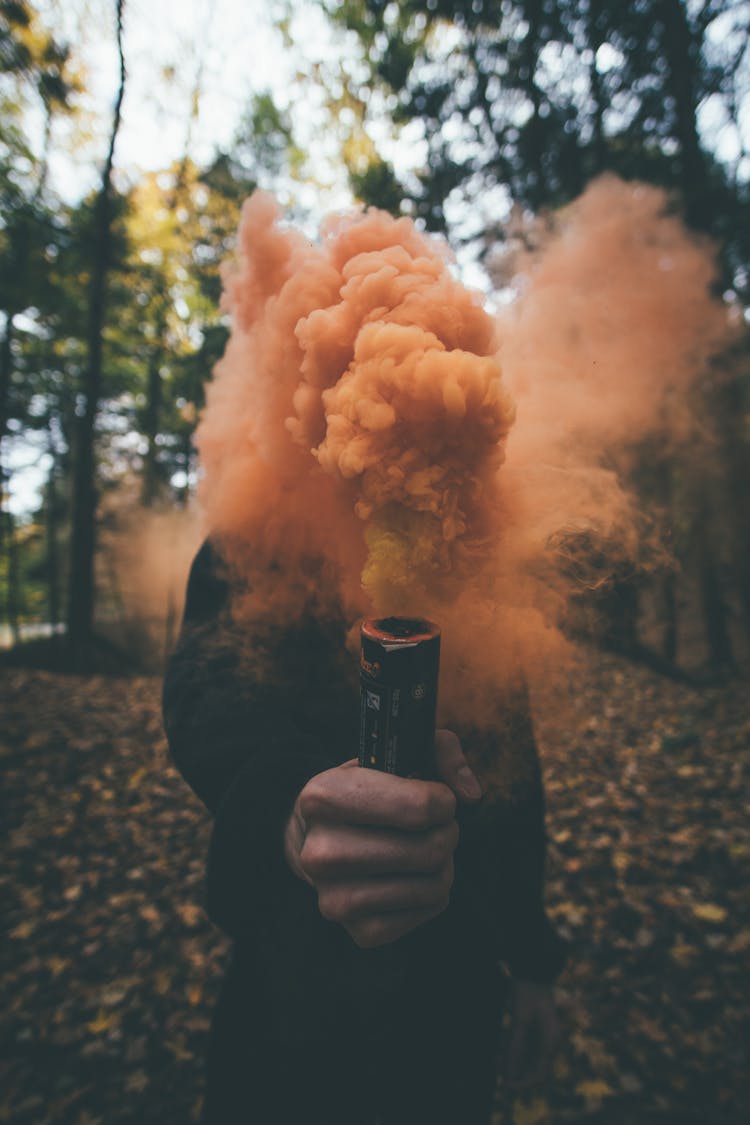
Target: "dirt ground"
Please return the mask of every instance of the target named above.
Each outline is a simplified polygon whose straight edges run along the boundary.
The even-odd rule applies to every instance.
[[[571,946],[571,959],[559,986],[564,1038],[552,1080],[522,1098],[498,1088],[497,1124],[540,1125],[555,1123],[738,1125],[750,1119],[750,891],[747,884],[750,855],[750,692],[745,678],[701,690],[673,682],[598,652],[583,654],[566,706],[539,722],[549,807],[549,909]],[[159,680],[68,676],[4,667],[0,669],[0,751],[5,852],[0,878],[7,934],[2,950],[0,1121],[23,1125],[114,1125],[126,1122],[170,1124],[197,1121],[210,1013],[229,947],[202,909],[204,860],[209,831],[208,817],[169,762],[160,723]]]

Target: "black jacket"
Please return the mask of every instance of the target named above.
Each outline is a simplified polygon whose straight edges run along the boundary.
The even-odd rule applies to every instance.
[[[354,663],[344,646],[345,623],[304,621],[267,642],[255,676],[243,634],[228,614],[230,591],[214,550],[207,543],[196,557],[190,576],[182,634],[168,668],[164,688],[164,717],[171,751],[183,775],[214,816],[214,825],[208,861],[207,906],[211,918],[236,941],[231,1000],[234,1015],[224,1028],[240,1024],[260,1042],[288,1051],[346,1052],[355,1041],[385,1042],[409,1024],[411,1035],[430,1037],[449,1011],[451,1024],[478,1027],[477,996],[493,997],[500,961],[517,977],[552,981],[563,963],[562,945],[546,918],[543,905],[544,807],[540,771],[527,707],[520,706],[505,734],[528,759],[524,782],[508,799],[493,798],[459,812],[460,834],[451,902],[444,914],[386,949],[360,951],[341,927],[320,917],[314,891],[289,870],[283,855],[283,828],[299,791],[312,776],[357,755],[359,711]],[[486,1000],[487,1020],[497,1024],[496,1000]],[[408,1023],[419,1012],[418,1026]]]

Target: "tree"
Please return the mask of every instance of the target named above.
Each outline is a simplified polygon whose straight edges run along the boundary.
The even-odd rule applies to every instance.
[[[49,138],[54,115],[69,110],[76,83],[70,68],[70,47],[54,39],[25,0],[0,4],[0,71],[4,80],[0,97],[0,317],[2,321],[0,340],[0,555],[8,552],[6,613],[11,620],[17,616],[18,595],[12,590],[12,580],[19,572],[15,526],[7,501],[8,490],[7,443],[12,429],[20,426],[31,400],[28,373],[22,358],[27,343],[36,334],[54,295],[49,279],[50,258],[59,243],[60,229],[46,191]],[[45,127],[41,151],[34,151],[25,136],[24,115],[34,101],[43,108]]]
[[[144,437],[144,451],[139,465],[142,502],[148,507],[168,498],[176,480],[178,498],[185,500],[193,474],[192,434],[202,402],[203,385],[226,343],[227,327],[219,306],[221,290],[220,268],[233,252],[242,204],[263,177],[274,177],[287,171],[296,156],[290,126],[266,93],[252,98],[228,152],[217,152],[206,168],[199,168],[189,156],[189,137],[182,158],[169,168],[143,176],[130,195],[127,227],[130,250],[125,266],[128,294],[123,294],[118,325],[112,329],[112,350],[137,368],[133,425]]]
[[[747,264],[750,259],[750,226],[744,218],[749,201],[748,178],[738,179],[738,168],[719,161],[699,129],[700,113],[709,106],[741,139],[740,108],[748,92],[750,4],[719,0],[695,6],[680,0],[641,0],[633,5],[601,0],[413,0],[397,5],[381,0],[350,0],[327,7],[332,18],[358,34],[374,82],[387,89],[395,100],[396,123],[420,123],[426,158],[402,179],[401,194],[431,228],[443,229],[450,216],[453,230],[485,242],[497,238],[511,202],[537,210],[571,201],[591,178],[605,170],[659,184],[680,193],[688,222],[714,235],[726,245],[727,281],[748,293]],[[378,204],[381,183],[391,200],[393,181],[381,173],[359,183],[367,202]]]
[[[124,0],[116,0],[116,32],[119,63],[119,75],[108,148],[96,203],[96,240],[89,295],[89,319],[87,364],[80,388],[82,403],[76,434],[71,551],[67,629],[69,642],[74,653],[82,654],[90,643],[93,635],[95,533],[97,499],[94,451],[95,426],[102,386],[103,366],[103,332],[112,239],[112,178],[115,148],[120,125],[126,78],[123,44],[123,20]]]

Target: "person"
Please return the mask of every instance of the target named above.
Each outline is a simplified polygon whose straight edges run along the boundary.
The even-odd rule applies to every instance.
[[[330,614],[322,621],[307,613],[285,629],[270,630],[253,646],[231,612],[232,586],[217,546],[205,543],[190,573],[182,632],[164,679],[164,717],[170,748],[179,769],[214,817],[207,867],[207,911],[234,942],[231,960],[215,1012],[208,1057],[204,1123],[283,1125],[488,1125],[492,1108],[503,1010],[513,1007],[507,1080],[539,1080],[549,1059],[556,1033],[552,985],[564,962],[564,947],[546,917],[543,902],[544,830],[543,790],[528,706],[521,698],[492,752],[503,753],[504,739],[529,767],[510,795],[493,793],[480,768],[472,770],[457,732],[436,732],[437,782],[403,778],[356,766],[359,712],[355,662],[345,644],[347,622]]]

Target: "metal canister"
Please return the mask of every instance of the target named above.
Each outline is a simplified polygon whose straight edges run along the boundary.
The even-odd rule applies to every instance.
[[[361,707],[359,765],[403,776],[429,779],[435,777],[434,744],[440,649],[440,628],[425,619],[389,617],[380,619],[368,619],[362,624],[360,667]]]

